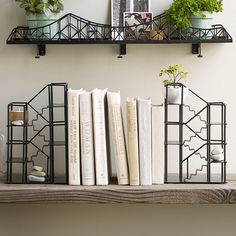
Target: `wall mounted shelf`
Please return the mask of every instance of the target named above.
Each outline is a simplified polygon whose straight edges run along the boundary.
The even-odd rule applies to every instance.
[[[85,203],[118,204],[122,203],[135,204],[142,204],[146,203],[159,204],[219,204],[236,204],[236,185],[235,176],[225,185],[214,184],[208,185],[191,184],[187,185],[181,184],[177,185],[175,184],[148,186],[121,186],[117,185],[99,186],[79,186],[57,185],[48,185],[44,184],[36,185],[31,185],[13,184],[9,185],[5,184],[1,180],[0,187],[0,203]]]
[[[134,26],[117,27],[113,27],[110,25],[93,22],[80,17],[70,13],[50,24],[45,26],[34,28],[19,26],[13,29],[7,40],[7,44],[29,44],[36,45],[37,49],[37,57],[46,55],[46,44],[53,44],[63,45],[68,44],[117,44],[120,48],[119,55],[126,55],[126,44],[192,44],[192,54],[199,54],[201,57],[201,43],[230,43],[233,41],[231,36],[222,25],[218,24],[209,29],[190,28],[182,30],[174,28],[168,19],[167,15],[163,14],[154,17],[152,21],[147,24],[142,24]],[[152,35],[150,32],[150,23],[152,27]]]

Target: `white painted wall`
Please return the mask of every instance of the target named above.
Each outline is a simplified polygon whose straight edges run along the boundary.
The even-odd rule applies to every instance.
[[[210,236],[235,235],[235,217],[236,205],[148,205],[96,205],[92,204],[78,205],[74,204],[36,205],[29,204],[27,205],[0,205],[1,214],[0,215],[0,234],[6,236],[87,236],[141,236],[145,235],[152,236],[190,236]]]
[[[151,96],[154,102],[162,102],[162,86],[158,76],[159,70],[170,64],[182,63],[189,72],[189,78],[188,86],[197,92],[207,100],[221,100],[226,102],[228,106],[228,171],[236,174],[236,163],[234,147],[236,147],[236,139],[235,78],[234,72],[236,57],[236,49],[235,44],[221,44],[203,45],[203,53],[204,57],[200,59],[190,53],[191,49],[190,45],[128,45],[127,54],[122,60],[117,59],[118,46],[102,45],[47,46],[47,56],[38,60],[34,59],[36,49],[32,46],[18,45],[13,46],[4,44],[13,27],[25,24],[24,13],[17,5],[14,0],[0,0],[0,79],[1,83],[0,90],[1,97],[0,102],[0,130],[6,133],[6,104],[12,101],[27,100],[46,84],[50,82],[69,82],[71,87],[82,87],[86,89],[91,89],[95,87],[107,87],[112,90],[120,90],[124,99],[128,96],[135,97],[139,95],[145,97]],[[180,206],[103,206],[86,205],[80,206],[30,206],[0,206],[0,235],[10,236],[15,235],[105,235],[157,235],[157,231],[162,235],[221,235],[234,230],[233,214],[235,214],[235,207],[225,206],[218,207]],[[99,22],[109,22],[110,11],[109,0],[64,0],[65,12],[72,12],[88,19]],[[216,23],[222,23],[234,38],[236,37],[236,2],[231,0],[224,0],[224,12],[216,16]],[[157,1],[151,0],[151,7],[154,15],[160,13],[169,5],[171,1]]]
[[[112,90],[120,90],[124,101],[127,96],[134,97],[138,96],[149,97],[156,103],[162,103],[162,85],[158,75],[160,70],[170,64],[182,63],[189,74],[188,86],[210,102],[215,100],[227,102],[228,107],[228,156],[228,173],[236,173],[236,161],[233,148],[236,144],[236,136],[235,132],[236,126],[236,112],[234,108],[234,86],[235,82],[233,70],[236,56],[236,49],[235,44],[206,44],[202,45],[203,58],[200,59],[190,53],[192,45],[127,45],[127,55],[122,59],[117,58],[119,50],[117,45],[73,45],[69,46],[47,45],[47,55],[38,60],[34,58],[36,51],[34,46],[18,45],[5,45],[7,37],[14,26],[26,24],[23,10],[18,7],[14,0],[1,0],[0,17],[0,69],[1,73],[0,130],[6,133],[6,103],[19,100],[24,101],[30,98],[47,83],[54,82],[68,82],[71,87],[76,88],[82,87],[86,89],[91,89],[97,87],[106,87]],[[65,13],[71,12],[93,21],[104,23],[110,23],[110,0],[104,0],[78,0],[64,0]],[[236,34],[236,19],[234,10],[236,6],[235,1],[224,0],[224,12],[216,15],[215,23],[222,23],[234,38]],[[156,15],[162,12],[172,1],[157,1],[151,0],[151,11]]]

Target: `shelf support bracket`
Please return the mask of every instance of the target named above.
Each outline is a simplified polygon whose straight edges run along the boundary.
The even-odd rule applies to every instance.
[[[44,44],[37,44],[37,54],[35,58],[40,58],[40,56],[45,56],[46,54],[46,45]]]
[[[203,57],[201,51],[201,44],[199,43],[195,43],[197,44],[192,44],[192,54],[198,54],[198,57]]]
[[[118,57],[119,58],[124,58],[121,56],[126,55],[126,44],[120,44],[120,53]]]

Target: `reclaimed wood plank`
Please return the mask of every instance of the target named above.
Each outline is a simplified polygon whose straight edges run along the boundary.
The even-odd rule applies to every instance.
[[[139,203],[166,204],[236,204],[236,181],[230,181],[226,184],[171,184],[147,186],[120,186],[116,185],[100,186],[79,186],[57,185],[35,185],[11,184],[11,185],[0,183],[0,203],[104,203],[102,204],[130,203],[134,204]]]

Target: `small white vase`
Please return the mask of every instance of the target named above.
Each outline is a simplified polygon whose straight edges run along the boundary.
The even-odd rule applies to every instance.
[[[27,15],[26,18],[27,24],[30,29],[35,28],[39,27],[38,26],[37,22],[37,18],[36,14],[29,14],[31,15]]]
[[[168,88],[164,87],[163,93],[164,91],[164,96],[166,99],[166,89],[168,89],[168,94],[167,103],[172,104],[181,104],[182,96],[182,88],[183,90],[183,102],[184,102],[189,92],[189,89],[187,87],[177,86],[179,85],[173,86],[175,85],[169,85]]]
[[[54,22],[58,19],[57,15],[55,14],[48,15],[44,14],[30,14],[32,15],[26,16],[27,22],[29,28],[32,29],[33,34],[32,36],[36,38],[38,37],[43,38],[49,38],[58,39],[58,35],[56,35],[58,31],[58,25],[57,23],[51,24]],[[39,28],[38,30],[34,30],[35,28]],[[49,25],[51,26],[46,26]]]
[[[191,27],[196,28],[207,29],[212,28],[213,21],[214,17],[213,19],[214,14],[207,12],[203,12],[204,16],[205,15],[207,16],[204,18],[200,16],[197,16],[193,15],[190,19],[190,23]]]

